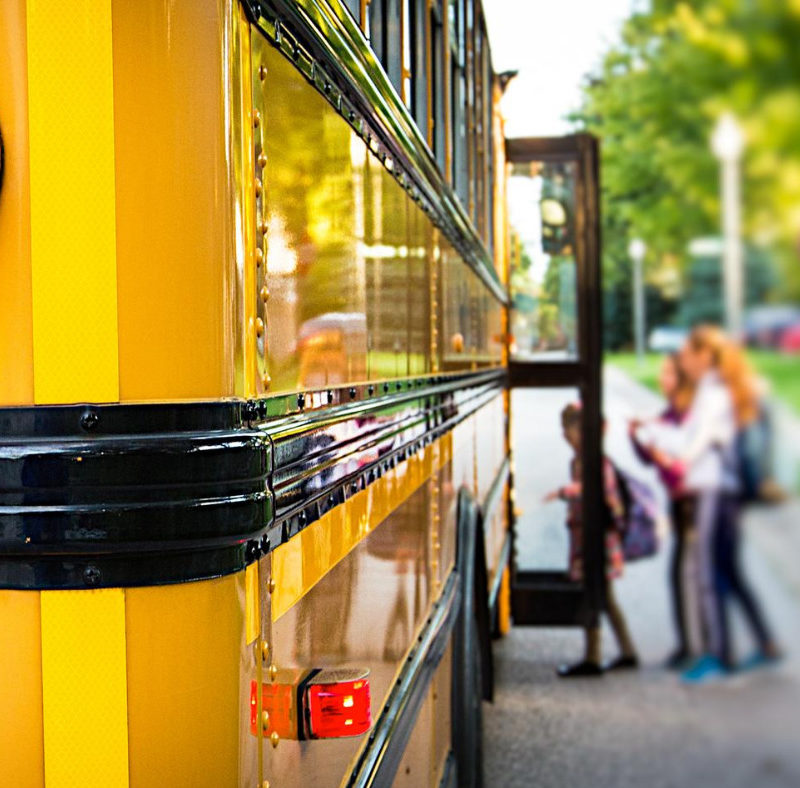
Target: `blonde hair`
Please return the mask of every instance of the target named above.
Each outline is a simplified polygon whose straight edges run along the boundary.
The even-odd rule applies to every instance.
[[[740,347],[729,339],[721,329],[712,325],[701,325],[694,328],[689,337],[689,345],[695,353],[706,351],[710,352],[712,364],[729,390],[733,403],[737,423],[740,427],[751,423],[758,416],[758,400],[755,377],[751,367]]]
[[[674,352],[667,355],[666,358],[673,366],[677,382],[675,392],[671,398],[673,406],[678,413],[682,414],[686,413],[689,409],[694,396],[695,386],[689,378],[684,369],[678,352]]]

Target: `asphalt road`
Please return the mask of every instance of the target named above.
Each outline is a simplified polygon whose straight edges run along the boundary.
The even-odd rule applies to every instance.
[[[658,558],[628,567],[617,588],[643,661],[641,671],[566,682],[555,677],[554,668],[561,661],[580,658],[583,638],[579,630],[515,628],[495,646],[496,691],[494,704],[484,706],[485,784],[491,788],[534,786],[549,788],[615,787],[684,788],[800,786],[800,592],[795,564],[798,543],[798,504],[748,513],[746,563],[788,656],[778,668],[728,680],[720,685],[686,688],[660,664],[672,647],[666,584],[666,549]],[[531,417],[516,426],[516,473],[529,468],[518,504],[523,511],[523,528],[536,531],[520,539],[521,563],[530,566],[563,565],[563,527],[558,510],[543,511],[540,488],[562,480],[567,470],[559,448],[544,446],[559,439],[551,424],[558,411],[558,401],[551,401],[553,416],[534,418],[544,402],[536,392],[515,393],[518,415],[527,403]],[[637,412],[652,412],[660,404],[653,396],[614,371],[606,378],[607,450],[620,464],[636,469],[624,432],[625,418]],[[747,654],[751,645],[739,622],[736,634],[741,654]],[[614,656],[609,632],[604,639],[607,656]],[[531,459],[526,463],[522,447],[530,447]]]

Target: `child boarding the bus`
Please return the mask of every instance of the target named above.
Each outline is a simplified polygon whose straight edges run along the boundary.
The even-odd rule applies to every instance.
[[[624,506],[615,469],[610,460],[603,456],[604,505],[602,514],[605,530],[606,591],[605,609],[620,652],[617,657],[604,665],[601,661],[601,624],[585,628],[585,653],[580,663],[560,665],[557,672],[560,677],[600,676],[606,670],[630,669],[638,667],[638,658],[622,611],[615,597],[613,581],[623,573],[624,559],[622,538],[624,515]],[[568,506],[567,526],[569,533],[569,578],[575,582],[583,581],[583,531],[581,431],[582,410],[579,402],[565,406],[561,416],[564,438],[573,450],[574,455],[570,463],[570,482],[546,495],[545,502],[562,499]]]

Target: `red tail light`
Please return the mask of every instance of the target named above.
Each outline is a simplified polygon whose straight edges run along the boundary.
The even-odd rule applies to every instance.
[[[357,676],[352,675],[357,671],[324,670],[315,675],[308,684],[305,695],[306,703],[307,737],[316,739],[355,736],[368,732],[371,724],[370,689],[366,671]]]
[[[369,671],[362,669],[316,669],[309,672],[279,671],[274,682],[261,683],[261,733],[266,736],[276,732],[282,739],[316,739],[358,736],[368,731],[371,725]],[[253,736],[259,733],[258,683],[252,680],[250,702],[250,729]]]

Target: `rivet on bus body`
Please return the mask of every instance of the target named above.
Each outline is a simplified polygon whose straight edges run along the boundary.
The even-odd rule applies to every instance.
[[[274,730],[270,735],[270,741],[273,748],[277,748],[280,739],[279,734]]]
[[[256,247],[255,254],[256,266],[260,267],[263,261],[263,251],[260,247]]]
[[[267,710],[263,710],[261,714],[261,718],[262,728],[265,731],[269,728],[269,714]]]
[[[263,219],[260,224],[259,228],[262,234],[262,235],[266,236],[268,233],[269,229],[269,225],[267,219]]]
[[[441,545],[438,541],[433,543],[433,549],[437,551],[440,550],[441,546]]]
[[[267,161],[267,157],[266,153],[262,150],[259,154],[257,161],[258,165],[263,169],[266,165]]]
[[[98,414],[94,411],[89,410],[82,414],[80,418],[80,424],[83,429],[87,431],[91,431],[96,427],[99,420]]]
[[[260,179],[256,178],[254,183],[255,193],[257,197],[261,196],[262,192],[262,183]]]
[[[268,591],[270,594],[274,593],[276,586],[275,582],[273,578],[270,578],[267,585]]]
[[[253,124],[254,128],[259,128],[261,121],[261,117],[260,113],[257,109],[253,109]]]
[[[261,289],[260,292],[260,296],[263,302],[267,302],[269,298],[270,292],[269,294],[269,290],[265,284]]]
[[[255,323],[255,330],[258,337],[262,336],[264,332],[264,323],[261,317],[257,317]]]
[[[273,664],[268,667],[268,673],[270,680],[274,682],[278,672],[277,666]]]
[[[259,67],[258,72],[259,78],[263,81],[266,77],[268,72],[267,69],[266,65],[262,64]]]
[[[267,389],[271,384],[271,378],[269,374],[265,373],[262,376],[262,383],[264,388]]]

